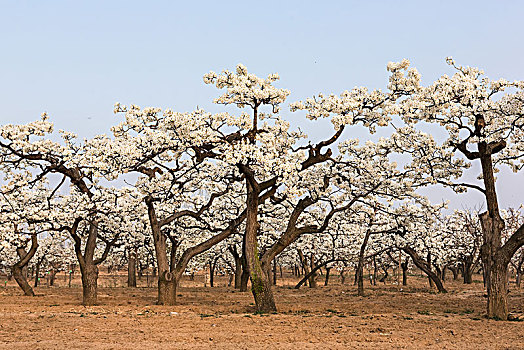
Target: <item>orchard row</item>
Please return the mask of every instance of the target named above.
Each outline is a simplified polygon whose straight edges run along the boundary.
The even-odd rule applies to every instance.
[[[258,312],[277,312],[270,273],[278,265],[294,269],[301,265],[309,279],[320,269],[355,269],[359,295],[364,293],[363,272],[366,265],[386,271],[394,264],[406,271],[411,263],[424,272],[441,293],[446,291],[441,278],[446,269],[463,272],[465,282],[470,284],[473,271],[482,269],[488,294],[487,317],[508,319],[507,282],[509,265],[521,276],[524,259],[524,222],[520,209],[499,209],[495,173],[504,165],[519,173],[524,164],[524,81],[490,80],[477,68],[457,66],[451,58],[446,59],[453,72],[424,87],[419,74],[406,60],[388,64],[389,78],[386,91],[358,87],[339,95],[323,94],[301,101],[285,104],[290,91],[274,86],[280,76],[257,77],[240,64],[235,71],[205,74],[204,82],[224,91],[214,103],[239,107],[237,112],[210,113],[200,109],[188,112],[115,104],[115,112],[120,120],[109,133],[81,141],[75,134],[61,130],[57,136],[47,114],[27,125],[0,125],[0,171],[3,175],[0,202],[0,266],[13,276],[27,295],[34,294],[25,271],[29,265],[55,272],[75,264],[81,270],[84,305],[96,304],[98,271],[100,264],[152,267],[158,274],[158,304],[176,304],[177,288],[183,274],[221,263],[235,272],[235,285],[245,290],[249,279]],[[468,209],[446,213],[447,203],[432,203],[418,190],[433,186],[449,187],[459,194],[468,190],[481,192],[485,199],[482,214]],[[290,114],[306,116],[312,124],[325,117],[334,125],[330,135],[306,135],[284,118]],[[480,165],[479,181],[465,181],[463,174],[474,162]],[[367,139],[359,141],[351,135],[364,133]],[[282,106],[289,106],[289,112],[281,112]],[[435,139],[427,130],[442,136]]]

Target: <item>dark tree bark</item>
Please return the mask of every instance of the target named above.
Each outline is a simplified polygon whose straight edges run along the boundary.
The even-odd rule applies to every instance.
[[[499,217],[490,217],[488,211],[480,215],[483,231],[484,243],[481,249],[481,254],[483,262],[483,266],[485,273],[488,298],[487,311],[488,318],[507,320],[508,311],[507,298],[508,287],[506,281],[507,280],[508,266],[501,255],[500,247],[501,245],[501,233],[504,227],[504,221]]]
[[[88,306],[96,305],[97,301],[97,290],[98,270],[97,266],[91,262],[83,264],[80,264],[81,273],[82,277],[83,297],[83,305]]]
[[[520,290],[522,276],[523,272],[524,258],[524,252],[522,252],[518,261],[515,267],[516,273],[516,278],[515,282],[518,289],[519,288]]]
[[[214,279],[216,267],[219,257],[216,257],[214,260],[209,262],[209,275],[210,287],[214,287]]]
[[[463,278],[464,284],[470,284],[472,283],[473,267],[472,269],[473,263],[471,260],[472,260],[469,256],[468,258],[464,260],[463,265]]]
[[[310,277],[309,280],[309,287],[312,288],[317,288],[317,275],[316,271],[320,270],[320,267],[319,269],[315,269],[315,258],[313,253],[311,253],[310,256],[310,267],[313,272]]]
[[[49,275],[49,286],[54,286],[54,281],[55,283],[57,270],[53,267],[50,272]]]
[[[88,230],[86,243],[83,252],[82,249],[82,241],[80,237],[77,233],[80,223],[84,220],[81,218],[76,218],[72,227],[67,228],[74,242],[75,252],[80,268],[83,292],[83,299],[82,304],[86,306],[96,305],[97,299],[98,265],[104,261],[105,261],[112,247],[118,238],[118,234],[110,241],[105,241],[106,245],[101,257],[95,260],[95,250],[97,245],[98,231],[96,220],[92,219],[88,224]]]
[[[388,268],[386,267],[384,268],[383,266],[384,275],[379,281],[384,283],[385,285],[386,283],[386,281],[389,275],[388,270]]]
[[[401,263],[402,273],[402,284],[403,286],[407,286],[407,276],[409,264],[409,258],[403,262]]]
[[[517,250],[524,245],[524,224],[513,233],[503,246],[501,236],[505,225],[500,215],[496,190],[492,155],[498,153],[506,147],[506,141],[501,141],[488,143],[483,141],[478,143],[477,151],[471,153],[467,148],[467,142],[460,143],[458,148],[469,160],[480,159],[484,188],[483,193],[486,199],[487,211],[480,214],[483,237],[483,244],[481,248],[481,255],[484,273],[484,280],[487,287],[488,298],[487,303],[487,314],[488,318],[507,320],[508,314],[507,294],[508,290],[507,280],[509,262]],[[485,121],[484,116],[478,115],[475,122],[475,136],[482,136]]]
[[[136,265],[136,249],[134,252],[131,248],[128,253],[128,278],[127,283],[128,287],[134,288],[137,287]]]
[[[273,285],[276,285],[277,283],[277,264],[276,259],[273,259]]]
[[[449,268],[452,272],[453,276],[453,280],[457,280],[458,278],[458,268],[455,266],[448,266],[448,270]]]
[[[260,261],[257,239],[258,229],[259,231],[258,215],[260,188],[254,177],[252,171],[246,167],[241,167],[242,172],[246,175],[247,196],[246,207],[247,212],[246,223],[246,227],[244,237],[244,254],[246,258],[246,265],[250,277],[252,292],[255,300],[256,310],[259,313],[269,313],[277,311],[275,301],[270,283]]]
[[[241,281],[240,288],[240,292],[247,292],[248,288],[247,290],[249,279],[249,275],[247,266],[247,262],[244,253],[242,253],[242,254],[241,258],[242,270]],[[245,240],[243,240],[242,245],[242,252],[245,250]]]
[[[377,269],[376,256],[374,256],[373,259],[373,285],[376,286],[377,282]]]
[[[199,217],[203,211],[210,207],[216,195],[212,195],[207,204],[200,208],[198,212],[185,211],[174,213],[168,218],[161,220],[158,219],[154,205],[154,199],[148,196],[145,200],[148,210],[148,215],[154,243],[157,267],[158,267],[158,299],[157,303],[160,305],[176,305],[176,293],[178,285],[189,262],[193,257],[206,251],[230,236],[235,233],[238,227],[246,219],[246,211],[242,212],[238,217],[230,221],[228,226],[223,229],[217,229],[218,233],[207,240],[201,243],[186,249],[177,259],[176,251],[177,243],[173,239],[172,242],[171,256],[168,260],[167,249],[166,234],[161,231],[163,225],[167,225],[177,219],[186,216]]]
[[[242,261],[240,255],[237,251],[236,246],[230,246],[228,249],[232,255],[234,259],[235,264],[234,277],[234,288],[236,289],[240,289],[241,284],[242,270]]]
[[[427,254],[427,260],[426,258],[427,266],[426,264],[428,271],[432,272],[431,269],[431,254],[429,251]],[[431,278],[429,274],[425,273],[428,275],[428,280],[430,289],[433,289],[434,285],[432,284],[434,283],[432,278]],[[427,271],[422,270],[425,272]]]
[[[322,263],[315,266],[309,273],[305,274],[303,278],[297,283],[294,288],[297,289],[299,289],[305,282],[309,280],[309,278],[313,275],[320,269],[324,266],[330,263],[338,261],[342,261],[341,260],[335,259],[330,259],[332,260],[327,260]]]
[[[401,249],[408,254],[411,258],[416,266],[424,272],[435,284],[437,288],[440,293],[445,293],[448,291],[444,287],[441,281],[435,273],[431,271],[431,264],[421,258],[415,251],[415,250],[410,247],[405,247]]]
[[[330,275],[331,267],[326,267],[326,272],[324,286],[328,286]]]
[[[364,289],[363,276],[364,262],[365,252],[371,233],[371,229],[367,229],[363,242],[360,248],[358,262],[356,271],[357,293],[358,296],[364,296]]]
[[[20,260],[13,265],[11,269],[13,277],[26,296],[35,296],[34,292],[27,280],[27,276],[24,272],[24,268],[26,268],[29,262],[35,254],[37,250],[38,244],[36,235],[31,235],[31,247],[27,253],[23,247],[18,247],[16,250],[18,256]]]
[[[39,283],[40,273],[40,268],[42,263],[43,263],[45,256],[42,256],[37,262],[36,264],[35,273],[34,287],[38,287]]]
[[[297,249],[297,252],[299,256],[302,267],[304,271],[304,275],[310,276],[310,271],[307,260],[304,255],[301,249]],[[308,276],[308,283],[310,283],[310,280]],[[311,285],[310,286],[311,288]]]

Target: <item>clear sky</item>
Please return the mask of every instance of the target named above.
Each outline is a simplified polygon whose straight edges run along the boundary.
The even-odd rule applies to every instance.
[[[279,72],[281,79],[279,86],[291,89],[290,102],[322,92],[337,93],[355,86],[386,87],[386,62],[408,58],[421,73],[425,84],[450,71],[445,62],[445,56],[453,56],[459,64],[482,67],[489,77],[524,80],[524,1],[198,1],[28,1],[0,1],[0,123],[21,123],[37,119],[43,111],[48,111],[57,128],[73,131],[84,137],[106,132],[116,121],[111,109],[115,102],[145,106],[170,107],[180,111],[193,110],[197,105],[213,112],[211,100],[218,95],[216,89],[203,84],[202,75],[210,70],[232,69],[241,62],[257,75]],[[514,175],[503,172],[500,176],[513,185],[499,187],[502,205],[519,205],[524,197],[524,174]],[[302,121],[303,115],[290,114],[290,118],[309,133],[326,132],[328,125],[315,129]],[[453,206],[472,205],[482,200],[471,193]],[[452,198],[448,191],[431,191],[431,199]]]

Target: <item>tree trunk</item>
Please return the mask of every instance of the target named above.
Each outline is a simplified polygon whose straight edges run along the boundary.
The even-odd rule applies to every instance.
[[[357,295],[360,296],[364,296],[363,272],[364,266],[364,257],[366,248],[370,237],[371,231],[369,228],[366,232],[363,242],[360,248],[358,261],[356,273],[357,291]]]
[[[27,280],[27,266],[32,257],[35,255],[38,245],[37,238],[36,234],[31,237],[31,247],[27,253],[23,247],[17,247],[16,251],[19,258],[20,258],[18,262],[13,265],[11,269],[13,277],[17,283],[23,291],[25,296],[35,296],[34,292]]]
[[[297,285],[295,285],[295,289],[299,289],[306,281],[320,269],[328,264],[337,261],[341,261],[336,259],[330,259],[332,260],[327,260],[320,264],[319,264],[316,266],[297,283]]]
[[[210,287],[214,287],[214,277],[215,267],[213,263],[213,262],[210,261],[209,264],[209,277]]]
[[[37,261],[35,270],[35,274],[34,287],[38,287],[39,283],[40,271],[40,267],[43,261],[43,257]]]
[[[242,259],[240,255],[237,251],[236,246],[233,245],[228,248],[234,259],[235,264],[234,277],[234,288],[236,289],[240,289],[241,285],[242,271]],[[246,288],[247,290],[247,285]]]
[[[52,268],[49,274],[49,286],[54,286],[54,284],[56,277],[57,270],[54,268]]]
[[[13,265],[11,270],[13,276],[15,280],[26,296],[33,296],[35,295],[33,290],[29,284],[25,276],[21,267],[16,264],[14,265]]]
[[[236,289],[240,289],[241,285],[242,271],[242,265],[240,257],[236,258],[235,259],[235,268],[234,287]],[[246,288],[247,290],[247,285]]]
[[[302,267],[304,271],[304,275],[309,275],[310,273],[309,267],[308,266],[307,261],[301,249],[297,249],[297,252],[299,256]],[[309,279],[308,281],[310,281]],[[311,288],[311,285],[310,286]]]
[[[244,237],[244,254],[246,258],[247,268],[250,278],[252,287],[251,287],[256,306],[257,313],[269,313],[277,311],[274,296],[271,287],[271,283],[268,279],[260,262],[260,258],[258,249],[257,236],[259,228],[258,217],[258,202],[259,190],[254,177],[253,173],[246,174],[247,196],[246,211],[247,209],[246,225]]]
[[[357,295],[360,296],[364,296],[364,292],[363,273],[363,265],[360,264],[360,260],[359,262],[359,266],[358,264],[356,272],[357,291]]]
[[[464,284],[472,284],[472,277],[473,271],[472,267],[472,263],[469,259],[464,262],[463,273],[463,278]]]
[[[131,288],[137,287],[136,268],[136,254],[130,250],[128,256],[128,278],[127,283],[128,287],[133,287]]]
[[[409,261],[407,260],[401,263],[402,273],[402,284],[403,286],[407,286],[407,277]]]
[[[341,285],[344,285],[345,284],[346,276],[345,269],[343,269],[340,271]]]
[[[427,257],[427,268],[430,273],[431,271],[431,254],[432,253],[428,252]],[[428,277],[428,280],[430,289],[433,289],[433,280],[430,276],[430,275],[426,273]],[[422,270],[425,272],[427,271]]]
[[[249,279],[249,275],[246,258],[245,255],[245,238],[242,243],[242,254],[241,258],[242,272],[241,277],[240,292],[247,292],[248,283]]]
[[[458,278],[458,268],[456,267],[448,267],[452,272],[453,276],[453,280],[457,280]]]
[[[139,264],[138,273],[137,271],[138,279],[138,280],[142,280],[143,274],[143,266],[142,268],[141,264]]]
[[[158,298],[157,305],[176,305],[176,299],[177,281],[172,272],[166,271],[160,275],[159,274],[158,281]]]
[[[276,285],[277,283],[277,264],[276,259],[273,259],[273,285]]]
[[[448,291],[444,287],[441,281],[435,273],[431,271],[431,264],[424,260],[410,247],[404,247],[403,249],[411,258],[416,266],[420,269],[427,274],[428,278],[432,280],[436,284],[437,288],[440,293],[445,293]]]
[[[89,306],[96,305],[97,301],[97,287],[98,271],[98,267],[91,262],[86,262],[85,266],[81,270],[82,279],[83,295],[83,300],[82,304],[85,306]]]
[[[379,281],[384,283],[385,285],[386,283],[386,281],[389,275],[387,266],[386,268],[382,267],[383,271],[384,271],[384,275],[383,276]]]
[[[374,256],[373,259],[373,285],[376,286],[377,280],[377,269],[376,256]]]
[[[331,267],[326,267],[326,274],[325,279],[324,286],[328,286],[330,274]]]
[[[315,268],[315,258],[313,253],[311,253],[310,258],[310,266],[312,273],[309,279],[309,287],[312,288],[317,288],[317,283],[316,278],[317,276]]]
[[[508,267],[500,253],[501,237],[501,232],[504,227],[504,223],[500,217],[496,218],[490,217],[488,212],[483,212],[480,216],[483,231],[484,243],[481,249],[481,255],[485,272],[488,298],[487,307],[487,314],[488,318],[507,320],[508,313],[507,294],[508,290],[506,281],[507,279]]]
[[[148,209],[148,216],[153,237],[153,241],[155,249],[156,261],[158,269],[158,297],[157,304],[160,305],[175,305],[176,301],[176,280],[173,274],[170,270],[170,266],[172,262],[172,259],[168,259],[166,236],[162,231],[156,213],[153,202],[146,200],[146,202]],[[153,277],[157,274],[157,270],[155,266],[153,269]]]
[[[249,279],[249,274],[246,269],[244,269],[242,270],[240,287],[239,291],[242,292],[247,292]]]

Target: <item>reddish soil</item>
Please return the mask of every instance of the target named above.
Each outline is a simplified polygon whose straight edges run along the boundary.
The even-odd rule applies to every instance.
[[[333,278],[333,285],[325,287],[293,289],[296,278],[281,280],[275,290],[279,313],[270,315],[253,315],[253,299],[250,293],[241,293],[225,286],[225,279],[218,279],[218,287],[204,289],[202,281],[183,281],[178,298],[179,306],[155,306],[156,289],[143,287],[138,288],[106,287],[123,284],[124,277],[101,276],[98,307],[81,307],[81,290],[76,279],[72,288],[66,286],[62,275],[57,282],[63,286],[36,288],[37,297],[23,297],[19,289],[10,282],[6,288],[0,288],[0,349],[193,349],[198,348],[231,349],[455,349],[524,349],[524,322],[512,321],[505,322],[485,319],[485,299],[482,284],[477,281],[471,285],[464,285],[457,281],[447,281],[448,294],[436,294],[428,290],[426,280],[418,277],[410,277],[410,285],[399,290],[395,285],[366,286],[368,295],[358,298],[353,285],[340,285],[337,279]],[[510,295],[510,308],[514,314],[524,313],[524,290],[516,290],[514,285]]]

